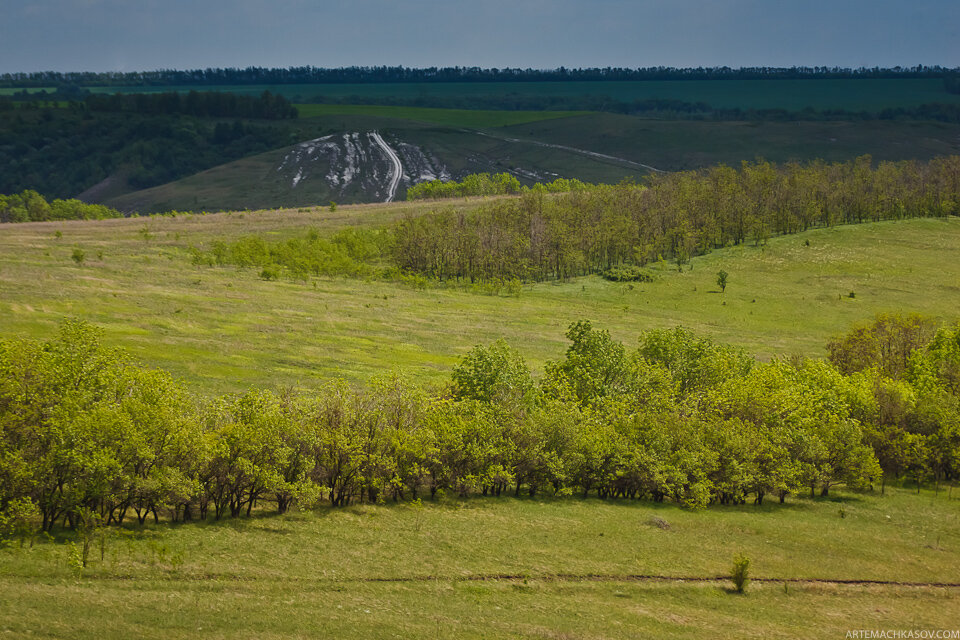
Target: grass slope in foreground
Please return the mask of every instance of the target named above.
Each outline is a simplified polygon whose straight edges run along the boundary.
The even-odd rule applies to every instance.
[[[402,203],[327,209],[9,225],[0,230],[0,325],[5,335],[47,338],[64,316],[76,316],[102,326],[108,343],[122,346],[146,364],[167,369],[201,392],[237,391],[250,387],[312,386],[337,375],[358,381],[396,367],[422,382],[445,382],[457,357],[476,344],[506,338],[535,368],[561,356],[567,344],[563,335],[569,323],[585,317],[630,345],[641,330],[681,325],[765,357],[780,354],[823,355],[827,339],[880,312],[919,312],[953,322],[960,305],[960,219],[927,219],[839,227],[772,239],[766,247],[739,246],[695,258],[682,274],[665,264],[656,283],[630,286],[592,277],[526,286],[518,297],[486,295],[468,289],[440,288],[415,289],[402,283],[326,277],[308,282],[262,281],[256,271],[191,266],[189,248],[258,232],[271,239],[303,235],[310,226],[325,233],[351,225],[376,225],[438,205]],[[726,293],[719,294],[715,276],[721,268],[730,274]],[[86,252],[82,267],[70,259],[76,247]]]
[[[225,521],[129,529],[108,539],[102,562],[97,548],[88,571],[79,578],[69,567],[70,546],[62,539],[25,549],[0,549],[0,632],[51,638],[290,638],[625,638],[648,637],[685,638],[842,638],[849,629],[954,629],[960,609],[960,587],[819,583],[801,580],[870,580],[919,583],[956,582],[960,571],[960,495],[888,489],[887,495],[838,493],[829,499],[790,498],[788,505],[718,507],[693,512],[674,506],[629,501],[496,499],[444,500],[419,508],[408,506],[362,506]],[[729,575],[732,555],[742,551],[752,559],[752,576],[773,581],[751,583],[746,595],[733,594],[727,581],[630,580],[628,574],[714,578]]]

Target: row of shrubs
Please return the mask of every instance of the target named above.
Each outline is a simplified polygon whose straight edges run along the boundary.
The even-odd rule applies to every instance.
[[[282,512],[291,508],[411,499],[436,495],[570,494],[677,502],[692,508],[778,499],[806,490],[824,495],[836,484],[868,490],[890,476],[950,482],[960,476],[960,412],[955,374],[960,368],[960,325],[941,328],[929,341],[912,348],[900,378],[885,375],[890,322],[867,343],[862,332],[832,346],[832,355],[875,348],[873,361],[860,360],[846,375],[826,360],[758,362],[741,351],[678,329],[646,332],[631,351],[585,320],[570,325],[568,351],[536,380],[518,353],[503,342],[474,348],[459,361],[446,388],[429,392],[393,374],[356,389],[339,380],[311,392],[257,390],[209,399],[192,395],[166,372],[138,367],[121,351],[104,347],[97,328],[71,319],[51,341],[0,340],[0,525],[7,533],[42,528],[165,518],[182,520],[239,516],[266,507]]]
[[[407,189],[407,200],[458,198],[474,196],[507,195],[519,194],[532,189],[522,185],[517,178],[508,173],[480,173],[467,175],[460,181],[438,179],[413,185]],[[549,193],[558,193],[587,188],[589,185],[575,179],[558,178],[551,182],[535,183],[532,190]]]

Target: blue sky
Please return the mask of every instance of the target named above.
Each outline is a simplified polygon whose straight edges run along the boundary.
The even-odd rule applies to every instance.
[[[960,65],[960,0],[871,1],[857,0],[590,0],[487,0],[470,2],[429,0],[273,0],[3,0],[3,18],[0,22],[0,72],[51,70],[144,70],[178,68],[315,65],[325,67],[364,65],[522,67],[544,68],[590,66],[790,66],[795,65],[864,66]]]

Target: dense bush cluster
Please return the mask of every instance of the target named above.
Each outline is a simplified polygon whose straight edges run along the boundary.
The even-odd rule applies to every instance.
[[[245,268],[256,267],[264,270],[265,274],[279,274],[280,268],[295,279],[305,279],[310,276],[333,275],[369,275],[373,273],[373,265],[380,261],[390,240],[388,232],[348,228],[337,232],[329,238],[322,238],[317,230],[312,229],[303,238],[293,238],[282,241],[269,240],[259,235],[244,236],[233,242],[213,241],[208,248],[192,247],[194,265],[217,266],[231,265]]]
[[[656,278],[655,274],[648,270],[634,265],[624,265],[622,266],[612,267],[603,271],[600,275],[606,280],[616,282],[640,282],[647,283],[654,282]]]
[[[516,178],[507,173],[490,174],[486,173],[468,175],[460,182],[454,181],[433,180],[419,183],[408,188],[406,195],[407,200],[431,199],[510,194],[520,193],[521,185]]]
[[[582,320],[569,328],[570,345],[563,359],[550,363],[537,381],[519,355],[503,342],[474,348],[459,363],[445,392],[429,394],[394,375],[357,389],[336,381],[312,393],[255,391],[212,399],[194,398],[166,373],[137,367],[121,352],[103,347],[97,329],[78,321],[66,321],[57,339],[42,343],[26,340],[0,340],[0,528],[14,529],[35,518],[44,529],[96,517],[106,523],[163,516],[174,520],[242,515],[271,504],[281,513],[290,507],[410,499],[446,492],[461,496],[542,493],[675,501],[691,507],[779,498],[808,489],[825,495],[834,484],[866,488],[889,476],[953,481],[960,477],[960,409],[957,398],[960,363],[960,324],[939,329],[931,340],[913,350],[902,378],[882,374],[882,347],[871,365],[845,376],[825,360],[757,362],[745,354],[679,329],[646,332],[632,351]]]
[[[508,173],[491,174],[482,173],[466,175],[461,181],[450,181],[436,180],[419,183],[407,189],[407,200],[454,198],[474,196],[504,195],[517,194],[528,191],[527,187],[521,185],[518,179]],[[575,179],[559,178],[551,182],[535,184],[537,189],[549,193],[566,192],[588,188],[588,184]]]
[[[597,273],[623,265],[643,265],[661,258],[674,259],[679,264],[715,248],[747,242],[764,243],[770,235],[795,233],[814,227],[914,217],[960,215],[960,155],[923,162],[883,162],[874,168],[868,155],[849,162],[776,165],[767,162],[745,163],[738,169],[720,165],[703,171],[653,175],[647,186],[628,184],[591,186],[555,196],[538,187],[526,191],[520,198],[492,203],[469,212],[441,211],[429,215],[407,217],[396,225],[393,255],[397,267],[434,278],[480,280],[495,278],[535,281]]]
[[[21,193],[7,196],[0,194],[0,223],[59,220],[83,220],[113,218],[122,217],[123,213],[102,205],[86,203],[76,199],[55,199],[49,202],[37,192],[30,190],[26,190]]]

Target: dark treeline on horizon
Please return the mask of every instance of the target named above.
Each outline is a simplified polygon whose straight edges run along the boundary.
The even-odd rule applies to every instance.
[[[804,79],[942,78],[960,70],[939,66],[916,65],[911,67],[873,68],[862,67],[856,68],[818,66],[772,67],[713,67],[679,68],[662,66],[633,68],[614,67],[590,68],[523,69],[519,68],[445,67],[412,68],[400,66],[358,66],[331,68],[308,66],[281,68],[248,67],[244,68],[212,68],[189,70],[166,69],[130,72],[111,71],[103,72],[19,72],[0,74],[0,87],[41,87],[63,85],[96,86],[131,86],[207,85],[333,83],[478,82],[697,80]]]

